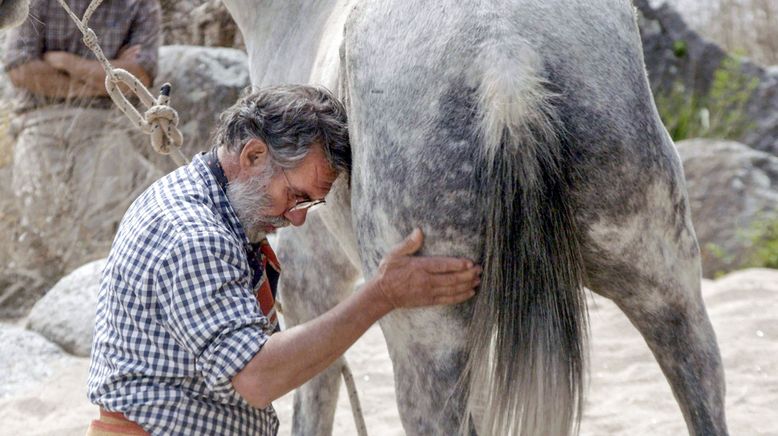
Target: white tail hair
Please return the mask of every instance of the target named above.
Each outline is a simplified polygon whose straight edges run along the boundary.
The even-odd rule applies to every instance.
[[[471,428],[471,420],[480,435],[567,435],[577,430],[582,406],[582,382],[585,357],[586,317],[582,286],[583,269],[576,228],[569,202],[567,178],[564,169],[566,154],[560,122],[553,103],[557,97],[539,73],[543,71],[541,59],[525,41],[507,41],[498,35],[485,41],[474,65],[482,151],[479,161],[478,191],[485,211],[483,274],[481,289],[475,303],[473,321],[469,333],[469,357],[466,374],[468,389],[468,415],[462,423],[463,433]]]

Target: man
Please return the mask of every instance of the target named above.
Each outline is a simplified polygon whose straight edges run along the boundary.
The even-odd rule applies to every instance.
[[[133,203],[120,225],[101,282],[88,389],[90,400],[101,407],[102,420],[93,422],[91,430],[133,430],[158,434],[274,435],[279,427],[271,402],[323,371],[376,321],[395,308],[459,303],[473,296],[481,270],[465,259],[411,257],[422,246],[422,233],[417,230],[387,254],[376,276],[366,281],[359,291],[319,318],[275,334],[272,305],[279,266],[263,235],[289,224],[302,226],[309,208],[323,202],[337,176],[348,177],[351,161],[344,107],[324,89],[301,86],[282,86],[258,91],[245,97],[222,115],[213,151],[196,156],[192,163],[157,181]]]
[[[87,260],[104,256],[114,235],[118,222],[129,203],[128,198],[133,198],[161,174],[149,174],[148,165],[144,165],[139,143],[130,137],[133,128],[113,106],[104,86],[105,72],[82,41],[82,35],[57,0],[35,0],[31,3],[30,16],[21,26],[7,33],[4,66],[17,94],[13,130],[17,140],[14,147],[13,188],[20,209],[21,245],[25,252],[17,254],[18,268],[43,277],[41,288],[48,286],[65,271],[82,264]],[[96,32],[103,50],[114,66],[130,71],[146,85],[150,85],[156,73],[160,31],[161,12],[158,0],[105,0],[92,16],[89,26]],[[76,14],[83,15],[91,0],[67,0]],[[31,303],[36,300],[28,295],[24,298]]]

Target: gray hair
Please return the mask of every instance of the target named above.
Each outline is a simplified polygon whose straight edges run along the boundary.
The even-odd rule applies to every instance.
[[[258,138],[267,144],[272,163],[282,168],[291,169],[298,165],[315,143],[321,145],[330,164],[336,172],[350,174],[351,164],[351,151],[349,142],[345,107],[326,88],[303,85],[282,85],[256,90],[252,90],[237,101],[238,102],[221,114],[219,124],[214,135],[214,145],[224,147],[227,151],[240,153],[247,142],[253,138]]]

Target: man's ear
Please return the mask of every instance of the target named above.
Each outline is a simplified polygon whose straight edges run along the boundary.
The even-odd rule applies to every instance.
[[[256,138],[252,138],[244,146],[240,154],[240,165],[241,169],[252,169],[258,166],[263,166],[267,163],[269,156],[268,148],[264,141]]]

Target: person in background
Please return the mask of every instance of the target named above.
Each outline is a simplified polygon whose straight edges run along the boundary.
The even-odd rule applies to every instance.
[[[20,26],[8,31],[3,58],[4,67],[16,91],[12,134],[15,138],[13,161],[13,191],[17,199],[20,217],[17,254],[14,267],[26,277],[34,278],[18,305],[29,306],[64,273],[88,261],[105,256],[121,217],[132,198],[161,174],[149,172],[149,167],[138,163],[142,158],[139,141],[132,138],[132,128],[112,105],[104,86],[105,74],[102,67],[82,41],[82,35],[57,0],[32,0],[28,19]],[[148,86],[153,82],[157,69],[158,50],[160,43],[161,9],[158,0],[105,0],[96,10],[89,22],[105,54],[114,66],[128,70]],[[82,16],[91,0],[68,0],[68,4],[78,16]]]

